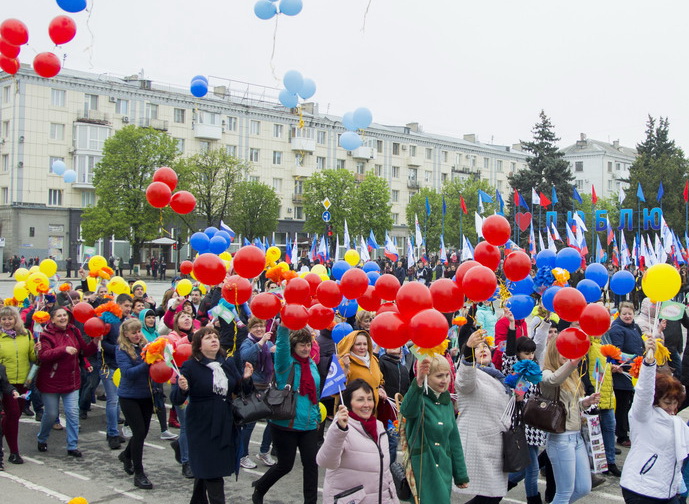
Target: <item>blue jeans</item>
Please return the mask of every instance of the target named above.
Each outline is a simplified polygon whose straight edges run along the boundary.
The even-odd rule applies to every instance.
[[[56,419],[58,417],[59,399],[62,398],[64,411],[66,419],[67,450],[76,450],[78,441],[79,419],[79,411],[78,402],[79,390],[67,393],[43,393],[42,398],[45,410],[42,418],[39,432],[37,437],[38,443],[46,443]]]
[[[249,445],[251,436],[257,422],[255,422],[244,425],[241,429],[241,439],[242,447],[241,456],[242,458],[249,455]],[[267,453],[269,452],[272,439],[269,426],[266,424],[264,431],[260,448],[260,453]]]
[[[533,497],[539,494],[538,487],[539,463],[538,459],[539,451],[539,447],[529,445],[530,465],[521,471],[514,473],[510,473],[508,478],[510,483],[516,484],[523,479],[525,480],[525,489],[527,497]]]
[[[186,433],[186,408],[182,406],[175,405],[174,407],[177,414],[177,417],[180,424],[179,436],[178,440],[180,451],[180,455],[181,463],[184,464],[189,461],[188,448],[188,441]]]
[[[105,391],[106,399],[106,424],[107,422],[106,435],[109,437],[114,437],[119,436],[118,425],[119,413],[120,415],[119,402],[117,392],[117,388],[113,382],[112,377],[114,370],[110,369],[106,374],[102,370],[100,374]]]
[[[616,464],[615,445],[615,429],[616,425],[615,420],[615,414],[613,409],[599,409],[599,415],[602,434],[605,450],[607,462],[609,464]]]
[[[589,460],[586,446],[580,433],[576,433],[548,434],[546,449],[549,458],[551,462],[556,483],[556,494],[551,504],[570,504],[591,492],[591,480]]]

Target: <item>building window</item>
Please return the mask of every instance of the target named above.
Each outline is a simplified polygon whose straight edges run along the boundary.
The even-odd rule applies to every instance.
[[[51,89],[51,105],[55,107],[65,107],[66,101],[66,91],[58,89]]]
[[[412,202],[412,198],[416,195],[416,192],[412,191],[408,193],[409,200],[408,198],[408,203],[410,203]]]
[[[376,143],[376,149],[378,153],[382,153],[383,151],[383,141],[381,140],[377,140]]]
[[[115,110],[116,114],[125,115],[129,115],[129,100],[121,99],[117,99],[115,105]]]
[[[411,181],[416,181],[418,180],[417,175],[418,177],[417,169],[415,168],[409,168],[408,171],[408,180]]]
[[[203,141],[203,140],[199,142],[199,148],[200,152],[205,153],[209,151],[211,147],[211,145],[210,141]]]
[[[53,173],[53,169],[52,168],[54,163],[58,161],[60,161],[64,162],[64,157],[55,157],[51,156],[49,159],[49,173]]]
[[[416,153],[417,147],[414,145],[410,145],[409,148],[409,155],[412,157],[416,157]]]
[[[316,157],[316,168],[319,169],[325,169],[326,159],[325,157]]]
[[[274,190],[279,193],[280,192],[282,191],[282,179],[278,178],[273,178],[272,181],[272,185]]]
[[[430,171],[425,171],[424,174],[424,182],[429,183],[431,182],[432,178],[432,172]]]
[[[2,122],[2,136],[6,138],[9,137],[10,133],[10,120],[6,120]]]
[[[471,168],[476,168],[476,156],[474,155],[469,158],[469,163]]]
[[[317,143],[323,145],[326,143],[326,131],[322,131],[320,129],[317,133]]]
[[[228,116],[227,119],[227,130],[230,131],[236,131],[237,129],[237,118],[232,116]]]
[[[295,207],[294,208],[294,218],[298,220],[303,220],[303,207],[299,206]]]
[[[250,161],[255,162],[259,162],[259,156],[260,150],[255,148],[250,148],[249,159]]]
[[[295,156],[295,166],[298,167],[303,167],[304,156],[302,154],[298,153],[296,153]]]
[[[77,149],[80,149],[96,151],[102,151],[105,141],[109,136],[110,132],[110,128],[103,126],[89,125],[81,123],[76,125],[76,145]]]
[[[610,160],[607,164],[608,172],[611,173],[613,172],[613,162],[611,161]]]
[[[513,174],[515,173],[516,169],[516,162],[511,162],[510,165],[510,173]]]
[[[497,183],[497,189],[501,191],[503,190],[503,180],[498,180]]]
[[[575,183],[577,190],[583,190],[584,186],[584,184],[583,180],[576,180]]]
[[[3,103],[8,103],[10,102],[11,92],[11,86],[8,85],[3,87]]]
[[[432,160],[432,155],[433,151],[432,148],[426,148],[425,151],[425,156],[427,160]]]
[[[226,153],[230,156],[236,157],[237,153],[237,146],[233,145],[225,145]]]
[[[383,176],[383,165],[379,164],[376,164],[374,167],[374,171],[376,176],[381,177]]]
[[[612,191],[613,187],[613,182],[612,180],[608,180],[607,183],[608,187],[608,191]]]
[[[48,200],[48,206],[62,206],[62,195],[63,191],[55,189],[49,189]]]
[[[94,175],[95,167],[102,158],[102,156],[90,155],[77,155],[74,162],[77,173],[77,183],[92,184]]]
[[[399,221],[399,214],[397,213],[392,213],[393,223],[394,225],[398,225]]]
[[[89,191],[87,190],[82,192],[82,207],[84,208],[92,206],[95,206],[95,191]]]
[[[158,104],[146,103],[145,116],[147,119],[152,120],[157,120],[158,118],[159,108]]]
[[[255,120],[251,120],[250,123],[250,134],[255,135],[260,135],[261,124],[260,121]]]
[[[357,162],[356,167],[356,173],[359,174],[365,174],[365,163],[363,162]]]
[[[619,163],[615,163],[616,171],[620,171],[621,169],[621,163],[617,162]]]
[[[248,179],[251,182],[260,182],[260,177],[258,176],[249,176]]]
[[[392,166],[392,178],[399,178],[400,167],[398,166]]]
[[[177,152],[181,154],[184,153],[185,145],[185,140],[182,138],[175,138]]]
[[[2,190],[2,204],[4,205],[8,205],[9,203],[9,191],[8,187],[3,187]]]
[[[489,168],[489,158],[485,157],[483,159],[483,168],[486,170],[490,169]]]
[[[448,161],[448,151],[442,151],[442,161],[445,163],[449,162]]]
[[[29,227],[29,237],[35,237],[35,227]]]
[[[185,113],[186,111],[184,109],[176,108],[174,110],[174,122],[177,123],[185,123]]]
[[[303,194],[303,181],[301,180],[295,180],[294,183],[294,194],[299,195]]]
[[[282,138],[283,134],[283,125],[281,124],[274,124],[273,127],[273,137],[278,138]]]
[[[575,164],[575,172],[583,172],[583,161],[576,161]]]
[[[282,152],[280,151],[273,151],[272,160],[274,165],[281,165],[282,163]]]
[[[2,157],[2,168],[3,172],[8,172],[9,170],[9,154],[3,154]]]
[[[336,164],[336,169],[345,169],[345,160],[343,159],[337,159]]]
[[[92,94],[85,94],[84,107],[84,111],[86,116],[88,116],[88,110],[98,110],[98,100],[99,96]]]
[[[441,173],[441,181],[443,184],[447,182],[448,178],[448,174],[446,173]]]
[[[399,200],[399,195],[400,191],[398,190],[392,190],[391,193],[391,198],[392,202],[398,202]]]
[[[58,141],[64,141],[65,131],[65,125],[56,123],[50,123],[50,139]]]
[[[503,161],[501,160],[497,160],[496,163],[496,172],[501,173],[503,172]]]
[[[393,142],[392,145],[392,154],[395,155],[399,155],[400,153],[400,144],[395,142]]]

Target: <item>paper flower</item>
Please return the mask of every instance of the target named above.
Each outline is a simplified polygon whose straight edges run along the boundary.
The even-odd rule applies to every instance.
[[[615,364],[622,361],[622,355],[621,350],[617,347],[611,344],[601,345],[600,351],[602,356],[606,357],[606,360],[608,363]]]
[[[431,358],[435,355],[444,356],[448,346],[449,340],[446,339],[440,344],[435,347],[431,348],[422,348],[416,345],[412,345],[410,350],[420,361],[427,357]]]
[[[113,301],[109,301],[98,306],[95,310],[97,316],[100,316],[106,312],[108,312],[115,316],[119,320],[122,316],[122,312],[121,308],[118,304]]]
[[[466,324],[467,323],[467,319],[465,317],[461,316],[457,316],[452,319],[452,324],[456,326],[462,326]]]
[[[69,292],[71,289],[71,287],[69,283],[64,283],[60,285],[59,290],[61,292]]]
[[[36,311],[32,316],[32,320],[37,323],[39,324],[43,324],[47,323],[50,319],[50,314],[44,311]]]
[[[656,339],[656,345],[655,358],[659,366],[666,364],[668,360],[671,360],[670,352],[664,345],[660,339]]]
[[[511,388],[516,388],[518,382],[521,376],[517,373],[512,373],[505,377],[505,384]]]
[[[160,337],[152,342],[147,344],[143,349],[141,355],[145,362],[149,364],[159,361],[164,360],[164,353],[168,340],[165,338]]]
[[[491,348],[495,346],[494,337],[488,336],[487,335],[484,339],[485,343]]]
[[[527,359],[523,359],[514,364],[513,371],[519,375],[525,380],[533,384],[537,384],[541,382],[542,378],[542,373],[540,367],[536,362]]]
[[[554,268],[551,272],[555,280],[555,285],[563,286],[566,284],[570,277],[569,271],[562,268]]]
[[[643,359],[643,356],[638,356],[633,360],[629,374],[634,378],[638,378]]]
[[[5,298],[3,302],[4,306],[17,306],[19,305],[19,301],[13,298]]]

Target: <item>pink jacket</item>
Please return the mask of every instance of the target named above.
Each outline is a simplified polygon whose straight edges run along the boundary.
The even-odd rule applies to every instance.
[[[498,370],[502,370],[502,358],[509,327],[509,321],[506,317],[502,317],[497,322],[495,326],[495,342],[496,348],[493,352],[492,362]],[[525,320],[515,320],[516,338],[524,336],[528,336],[528,327]]]
[[[174,318],[176,314],[182,310],[184,306],[184,301],[174,309],[170,308],[165,311],[163,318],[164,323],[168,328],[173,329],[174,325]],[[201,328],[201,322],[197,319],[193,317],[192,326],[195,331]]]
[[[377,420],[378,442],[374,442],[364,430],[360,422],[349,418],[347,431],[342,430],[334,422],[327,431],[324,442],[317,454],[317,465],[326,468],[323,493],[323,503],[332,504],[336,495],[362,485],[362,489],[340,500],[339,503],[378,504],[379,490],[383,489],[381,502],[399,504],[390,469],[388,437],[381,422]]]

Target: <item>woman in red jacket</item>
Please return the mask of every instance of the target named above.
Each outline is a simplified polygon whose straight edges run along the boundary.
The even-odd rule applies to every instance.
[[[516,320],[508,308],[504,308],[503,317],[498,320],[495,326],[495,346],[497,347],[493,353],[492,361],[497,369],[502,369],[502,358],[507,338],[508,331],[514,331],[517,339],[521,337],[528,337],[528,327],[524,319]]]
[[[53,424],[58,415],[58,399],[62,398],[67,424],[67,454],[77,458],[83,456],[77,447],[79,423],[78,395],[81,383],[80,368],[80,359],[93,354],[97,351],[101,337],[95,339],[87,345],[73,323],[72,314],[64,306],[52,310],[51,319],[39,339],[40,347],[38,355],[41,364],[37,378],[37,387],[41,394],[45,408],[38,437],[38,451],[43,452],[47,451],[47,441]]]

